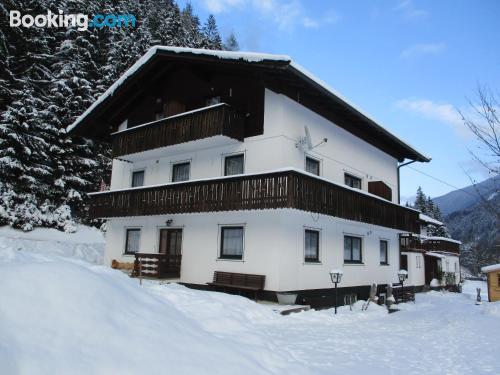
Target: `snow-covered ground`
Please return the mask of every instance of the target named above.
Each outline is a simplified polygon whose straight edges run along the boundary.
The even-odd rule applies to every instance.
[[[0,374],[134,374],[143,372],[182,374],[423,374],[500,374],[500,360],[495,351],[500,335],[500,303],[486,303],[475,306],[475,286],[481,287],[486,300],[486,284],[481,282],[467,282],[463,294],[433,292],[417,295],[416,303],[400,305],[401,311],[388,315],[382,307],[370,305],[368,312],[362,312],[360,301],[352,312],[343,306],[335,317],[332,310],[311,311],[285,316],[278,315],[269,307],[238,296],[192,290],[176,284],[146,282],[142,285],[122,273],[96,264],[102,259],[103,241],[100,233],[83,227],[80,234],[67,234],[39,230],[27,234],[0,227]]]

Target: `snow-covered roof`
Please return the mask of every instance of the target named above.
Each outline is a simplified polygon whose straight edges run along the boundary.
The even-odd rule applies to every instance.
[[[433,240],[446,241],[455,243],[460,244],[462,244],[462,242],[460,241],[445,237],[433,236],[422,236],[423,239],[428,240]]]
[[[446,256],[442,254],[435,252],[426,252],[425,255],[428,256],[429,256],[442,259],[445,258],[446,258]]]
[[[154,46],[144,55],[116,81],[81,115],[67,128],[67,132],[73,131],[82,121],[102,103],[108,98],[112,96],[119,87],[124,84],[127,79],[135,73],[155,55],[159,52],[166,52],[176,54],[189,54],[215,57],[224,60],[239,60],[247,63],[280,62],[288,66],[298,75],[325,90],[329,95],[342,102],[356,111],[372,123],[377,129],[414,154],[416,159],[423,161],[430,161],[431,158],[422,153],[391,132],[378,121],[355,105],[348,100],[338,92],[304,68],[292,60],[290,56],[286,55],[233,51],[226,51],[167,46]]]
[[[419,214],[419,219],[424,222],[427,223],[433,224],[441,226],[445,225],[443,223],[429,216],[422,213]]]
[[[481,271],[486,273],[496,271],[500,271],[500,263],[498,264],[497,264],[486,266],[481,268]]]

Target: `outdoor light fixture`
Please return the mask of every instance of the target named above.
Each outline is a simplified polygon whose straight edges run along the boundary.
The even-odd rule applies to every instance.
[[[168,219],[166,222],[166,226],[171,226],[173,222],[173,220],[172,219]]]
[[[404,281],[407,277],[408,273],[407,271],[402,269],[403,270],[398,271],[398,277],[401,284],[402,286]]]
[[[342,270],[335,269],[330,271],[331,282],[335,284],[335,314],[337,314],[337,307],[338,303],[337,292],[337,286],[341,281],[341,279],[343,274]]]
[[[401,298],[402,302],[405,302],[404,299],[403,283],[404,281],[407,277],[408,273],[406,270],[402,269],[398,271],[398,278],[401,284]]]

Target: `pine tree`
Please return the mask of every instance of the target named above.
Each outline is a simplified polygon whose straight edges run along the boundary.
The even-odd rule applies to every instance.
[[[427,211],[426,200],[425,194],[423,192],[421,187],[419,186],[417,190],[416,196],[414,204],[414,208],[421,211],[423,213],[425,213]]]
[[[0,9],[0,225],[7,224],[27,230],[37,226],[48,226],[66,230],[74,230],[74,218],[87,223],[86,192],[97,190],[102,176],[110,176],[110,146],[78,137],[69,137],[64,130],[127,69],[154,44],[158,44],[206,48],[222,48],[214,16],[210,16],[202,30],[190,3],[181,12],[174,0],[105,0],[98,2],[90,0],[4,0]],[[91,29],[87,31],[78,31],[73,28],[28,28],[8,26],[9,10],[19,10],[23,14],[44,14],[48,9],[70,13],[80,12],[84,8],[87,14],[108,13],[134,14],[138,22],[135,28]]]
[[[209,15],[207,21],[203,27],[202,31],[206,41],[204,47],[204,48],[215,49],[222,49],[222,43],[221,39],[216,22],[214,15]]]
[[[231,32],[224,42],[223,47],[224,50],[233,51],[238,51],[239,49],[239,45],[235,35],[234,32]]]

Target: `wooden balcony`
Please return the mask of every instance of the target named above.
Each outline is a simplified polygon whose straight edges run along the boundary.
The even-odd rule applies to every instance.
[[[182,255],[176,254],[172,255],[159,253],[136,253],[135,256],[134,267],[132,276],[139,277],[168,278],[180,278],[181,260]]]
[[[223,103],[170,117],[147,124],[134,127],[112,134],[113,158],[122,158],[127,155],[136,154],[197,140],[215,137],[222,137],[242,141],[244,136],[244,121],[243,116],[235,112],[229,105]]]
[[[425,251],[422,242],[419,237],[411,234],[402,234],[399,236],[400,242],[400,250],[403,251],[412,251],[423,252]]]
[[[452,240],[428,238],[423,241],[423,246],[426,251],[437,251],[454,253],[459,254],[460,252],[460,244]]]
[[[91,194],[90,205],[90,217],[95,218],[105,218],[190,213],[291,208],[316,213],[417,233],[419,229],[418,220],[418,212],[350,188],[335,184],[299,171],[293,169],[276,172],[271,172],[253,175],[244,175],[178,183],[173,183],[164,185]]]
[[[427,238],[421,239],[420,237],[410,234],[401,234],[400,237],[400,251],[419,251],[421,252],[428,251],[447,252],[459,254],[460,252],[460,244],[452,239],[437,238]]]

